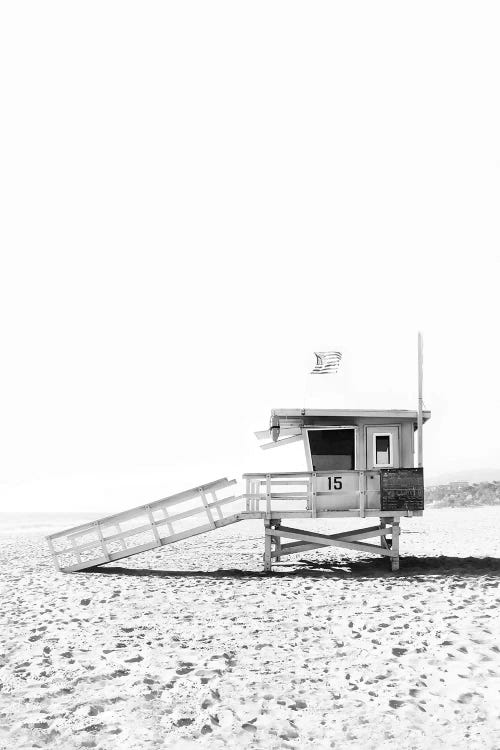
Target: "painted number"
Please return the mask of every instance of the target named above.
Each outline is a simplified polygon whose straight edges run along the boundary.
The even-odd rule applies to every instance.
[[[343,489],[342,488],[342,478],[340,477],[333,477],[333,489],[337,490]],[[329,486],[329,490],[331,490],[332,488],[332,477],[328,477]]]

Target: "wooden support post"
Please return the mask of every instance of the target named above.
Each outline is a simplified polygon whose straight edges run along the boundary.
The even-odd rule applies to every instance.
[[[399,571],[399,546],[400,524],[400,519],[392,519],[392,532],[391,565],[392,571]]]
[[[358,485],[359,492],[359,516],[364,518],[366,514],[365,512],[366,504],[366,479],[364,471],[359,471],[359,487]]]
[[[251,511],[251,502],[250,498],[251,490],[251,486],[250,479],[247,477],[245,481],[246,483],[245,489],[246,499],[246,511],[249,512]]]
[[[387,542],[385,533],[381,535],[380,540],[380,544],[381,548],[385,549],[389,549]],[[387,525],[385,519],[381,517],[380,520],[380,529],[381,529],[385,530]]]
[[[317,518],[317,477],[316,472],[312,472],[312,508],[311,506],[312,513],[312,518]]]
[[[107,549],[105,540],[103,536],[101,527],[100,526],[99,522],[95,522],[96,529],[100,544],[103,553],[103,557],[105,557],[109,562],[110,558],[110,557]]]
[[[274,558],[277,563],[281,560],[281,548],[282,546],[281,537],[277,536],[274,536]],[[281,519],[277,519],[274,523],[274,528],[279,529],[281,525]]]
[[[251,501],[251,506],[250,511],[259,511],[259,501],[256,494],[260,494],[260,480],[252,480],[250,485]]]
[[[271,525],[271,521],[268,519],[264,519],[265,540],[264,557],[264,572],[271,572],[272,568],[272,546]]]
[[[74,537],[72,537],[71,540],[71,544],[74,549],[74,554],[78,564],[81,564],[82,561],[81,556],[77,549],[77,545]]]
[[[221,510],[219,505],[215,505],[215,509],[219,520],[223,520],[223,514]],[[215,491],[211,491],[211,495],[213,503],[217,503],[218,499]]]
[[[215,528],[215,524],[213,516],[207,500],[206,495],[203,488],[199,488],[198,491],[202,501],[204,507],[207,514],[208,520],[211,527],[213,529]]]
[[[266,514],[269,519],[271,515],[271,478],[270,474],[266,474]]]
[[[158,546],[161,546],[161,541],[158,530],[155,523],[152,511],[150,506],[146,506],[146,509],[150,524],[152,533],[155,540]]]

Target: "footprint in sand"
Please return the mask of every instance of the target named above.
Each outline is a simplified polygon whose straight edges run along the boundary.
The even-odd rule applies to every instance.
[[[405,705],[405,701],[398,700],[394,699],[390,699],[392,700],[389,700],[389,704],[391,707],[392,708],[399,708],[404,705]]]

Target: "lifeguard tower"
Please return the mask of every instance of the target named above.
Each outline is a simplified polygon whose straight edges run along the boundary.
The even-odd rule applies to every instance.
[[[265,451],[296,442],[303,442],[307,471],[245,474],[239,495],[232,491],[237,480],[222,479],[150,503],[48,536],[47,540],[57,569],[66,572],[79,571],[108,563],[248,519],[262,519],[264,526],[264,570],[268,571],[285,556],[333,546],[389,557],[393,572],[399,569],[400,518],[423,515],[424,491],[422,457],[422,426],[430,417],[430,411],[423,411],[421,391],[421,346],[419,352],[419,410],[274,409],[271,413],[269,428],[256,433]],[[373,518],[373,525],[332,534],[298,528],[295,524],[298,519],[352,518]],[[418,433],[418,467],[414,465],[414,434]]]

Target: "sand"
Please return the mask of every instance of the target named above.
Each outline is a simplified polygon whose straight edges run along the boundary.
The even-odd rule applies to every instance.
[[[1,575],[0,680],[0,748],[10,748],[171,748],[500,748],[500,508],[428,510],[422,519],[404,520],[401,538],[402,564],[399,574],[390,574],[388,561],[341,551],[313,552],[289,558],[272,576],[261,575],[263,539],[261,526],[256,521],[231,527],[125,560],[92,573],[56,574],[40,533],[49,533],[51,522],[19,525],[10,520],[0,539]],[[332,530],[332,525],[317,521],[311,528]],[[58,519],[61,529],[72,524],[71,519]],[[334,530],[348,527],[338,522]]]

